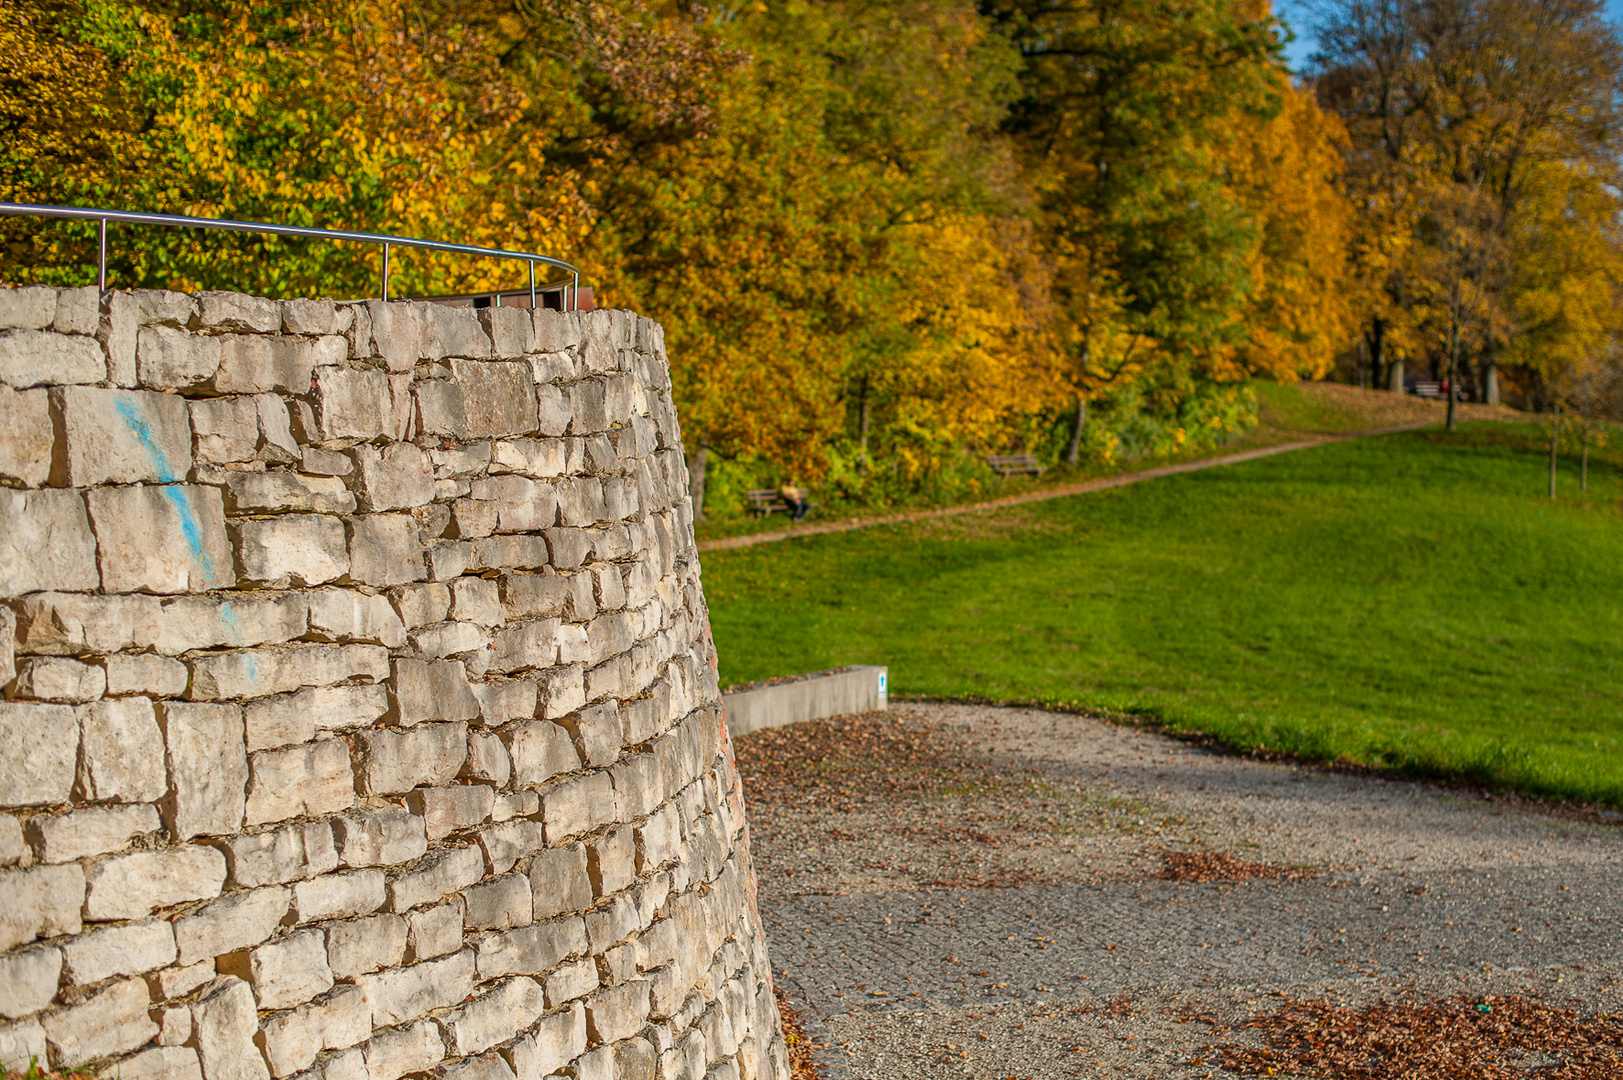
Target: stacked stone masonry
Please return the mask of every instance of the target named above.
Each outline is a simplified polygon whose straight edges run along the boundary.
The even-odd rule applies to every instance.
[[[460,1080],[781,1080],[788,1072],[750,868],[742,798],[724,727],[661,328],[624,310],[572,314],[382,302],[276,301],[237,294],[0,288],[0,1042],[0,1066],[83,1069],[128,1080],[392,1080],[413,1075]]]

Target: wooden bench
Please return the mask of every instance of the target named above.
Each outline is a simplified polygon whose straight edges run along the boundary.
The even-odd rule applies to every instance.
[[[1440,398],[1444,396],[1442,384],[1434,381],[1416,381],[1413,385],[1413,392],[1415,396],[1425,398]]]
[[[765,517],[775,512],[788,512],[789,508],[782,500],[780,493],[777,489],[757,489],[746,492],[751,511],[757,517]],[[808,514],[817,504],[808,500]]]
[[[1016,474],[1028,474],[1039,477],[1044,468],[1033,454],[995,454],[986,456],[986,463],[1000,478]]]

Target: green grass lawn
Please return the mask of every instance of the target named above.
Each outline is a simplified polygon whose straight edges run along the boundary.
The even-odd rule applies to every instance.
[[[1228,745],[1511,786],[1528,793],[1623,805],[1623,531],[1616,451],[1592,458],[1590,491],[1578,494],[1576,462],[1563,462],[1559,501],[1545,498],[1547,464],[1536,425],[1467,424],[1454,436],[1432,431],[1362,440],[1000,512],[822,536],[703,556],[703,569],[725,684],[849,663],[889,663],[893,693],[1067,702],[1211,734]]]

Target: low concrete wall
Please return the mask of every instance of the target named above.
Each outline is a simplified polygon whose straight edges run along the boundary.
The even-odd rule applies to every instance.
[[[814,673],[796,681],[727,692],[722,695],[725,722],[730,735],[736,737],[753,731],[785,725],[805,720],[863,712],[886,708],[888,695],[888,666],[858,666],[840,671]]]

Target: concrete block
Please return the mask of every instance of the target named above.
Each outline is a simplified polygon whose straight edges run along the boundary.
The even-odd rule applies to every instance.
[[[843,671],[813,673],[812,677],[793,682],[724,694],[723,699],[728,733],[735,738],[753,731],[807,720],[879,710],[887,708],[888,668],[883,666],[862,666]]]
[[[47,390],[39,389],[19,392],[0,385],[0,478],[29,487],[43,486],[49,475],[55,436],[52,423]]]
[[[466,757],[467,724],[457,723],[425,723],[404,731],[366,730],[355,733],[356,745],[361,761],[357,777],[359,790],[366,795],[401,794],[421,785],[439,785],[447,783],[458,774]]]
[[[235,586],[236,576],[225,527],[221,490],[210,486],[172,484],[152,487],[99,489],[88,492],[85,498],[97,540],[102,589],[107,592],[149,592],[163,594],[205,591]]]
[[[449,902],[411,912],[407,917],[407,957],[415,962],[451,954],[461,948],[463,943],[463,908],[460,896],[453,896]]]
[[[243,827],[244,793],[248,775],[241,710],[238,706],[165,702],[159,709],[159,721],[163,729],[171,788],[164,805],[165,822],[178,839],[203,835],[225,835],[239,831]]]
[[[219,960],[222,972],[249,978],[260,1009],[290,1008],[308,1001],[332,988],[334,981],[327,963],[324,932],[318,929],[303,929],[286,934],[257,947]]]
[[[444,1044],[439,1034],[438,1025],[431,1021],[422,1021],[396,1029],[376,1032],[363,1048],[368,1080],[398,1080],[402,1076],[427,1070],[440,1062],[445,1054]]]
[[[407,946],[408,924],[406,918],[393,914],[382,914],[350,921],[333,923],[325,927],[329,967],[336,979],[350,980],[359,975],[385,968],[398,967],[403,961]]]
[[[222,976],[205,988],[200,997],[192,1006],[194,1041],[206,1080],[269,1080],[268,1068],[254,1040],[258,1033],[258,1018],[253,994],[246,982],[232,976]]]
[[[106,684],[106,692],[109,696],[148,695],[154,697],[177,697],[184,694],[189,680],[189,671],[183,663],[166,657],[150,654],[117,654],[106,657],[103,662]]]
[[[86,807],[62,813],[41,815],[28,819],[27,834],[41,862],[49,864],[63,863],[116,851],[136,837],[154,833],[162,827],[156,808],[148,805]]]
[[[375,808],[356,808],[332,819],[334,838],[341,865],[348,867],[391,866],[410,862],[422,856],[427,851],[427,840],[422,820],[397,806],[387,805]]]
[[[479,880],[484,874],[484,859],[477,845],[469,844],[439,851],[421,861],[412,868],[397,874],[389,883],[389,910],[399,913],[433,902],[450,893],[458,891]]]
[[[155,390],[200,388],[209,384],[220,368],[222,356],[221,342],[218,338],[196,335],[168,327],[150,326],[141,328],[137,335],[136,368],[140,385]]]
[[[40,947],[19,950],[0,955],[0,1017],[15,1019],[31,1015],[48,1006],[56,994],[63,965],[63,950],[53,947]]]
[[[494,804],[494,790],[483,783],[445,787],[424,787],[413,790],[407,797],[407,808],[413,813],[423,818],[429,841],[441,839],[453,833],[465,831],[488,820]]]
[[[386,597],[374,594],[365,594],[347,589],[323,589],[307,593],[310,633],[321,640],[340,642],[365,642],[398,648],[406,644],[405,628],[400,618]]]
[[[490,881],[468,887],[462,891],[465,926],[467,930],[505,930],[529,925],[533,921],[531,892],[528,878],[522,874],[510,873]]]
[[[384,684],[314,687],[248,702],[244,707],[246,741],[249,752],[309,742],[319,733],[369,726],[381,718],[388,710],[388,689]]]
[[[281,326],[281,311],[276,301],[227,291],[205,291],[196,294],[199,308],[199,324],[204,327],[221,330],[254,333],[275,333]]]
[[[291,514],[283,517],[235,522],[232,529],[241,576],[244,582],[271,588],[285,588],[292,584],[311,586],[333,581],[349,572],[350,560],[344,525],[338,518],[314,514]]]
[[[350,561],[349,574],[352,581],[371,586],[381,588],[422,580],[425,576],[421,548],[414,519],[407,514],[374,514],[354,517],[348,521]]]
[[[54,1064],[60,1068],[71,1068],[97,1059],[128,1052],[142,1046],[158,1033],[158,1027],[148,1016],[149,999],[146,986],[141,979],[129,979],[116,982],[77,1005],[43,1016],[42,1021]]]
[[[14,680],[8,691],[14,699],[80,703],[99,699],[105,692],[106,672],[98,666],[60,657],[26,657],[14,662],[15,671]]]
[[[223,846],[228,858],[232,881],[245,887],[278,884],[314,877],[331,871],[339,865],[332,824],[326,820],[292,824],[278,829],[229,838]]]
[[[467,758],[461,771],[463,777],[479,781],[487,781],[496,788],[505,787],[511,778],[512,767],[505,745],[496,734],[470,733]],[[494,813],[494,802],[490,812]]]
[[[396,442],[379,449],[365,444],[357,446],[349,452],[356,466],[352,480],[363,511],[376,512],[411,508],[427,504],[434,499],[434,471],[427,455],[412,443]]]
[[[449,588],[440,581],[420,584],[399,586],[390,590],[388,596],[408,630],[441,622],[448,616],[450,597]]]
[[[214,654],[193,660],[190,696],[195,700],[222,700],[257,697],[293,691],[306,686],[328,686],[356,678],[381,683],[388,675],[387,650],[370,645],[324,645],[312,644],[275,649],[251,649]]]
[[[520,1080],[540,1080],[550,1074],[559,1073],[570,1063],[586,1052],[587,1038],[584,1008],[578,1002],[565,1009],[542,1018],[534,1030],[503,1051]]]
[[[327,815],[348,808],[356,799],[348,745],[339,738],[325,738],[302,746],[257,752],[251,756],[245,820],[249,826],[284,820],[295,817]]]
[[[538,922],[564,914],[586,910],[592,906],[594,899],[587,867],[584,845],[574,844],[567,846],[557,846],[538,853],[531,859],[529,868],[534,917]]]
[[[77,789],[82,797],[98,801],[151,802],[162,798],[168,786],[163,740],[151,700],[142,697],[97,702],[78,710],[82,732]],[[0,726],[4,726],[7,706],[0,705]],[[3,739],[0,746],[10,745],[14,740]]]
[[[379,871],[370,869],[346,873],[326,874],[293,885],[294,905],[297,921],[303,923],[332,918],[348,918],[372,913],[383,907],[387,897],[385,876]]]
[[[105,483],[170,483],[185,479],[192,467],[192,430],[186,401],[174,394],[68,385],[51,390],[51,404],[61,449],[56,458],[52,480],[55,485],[82,487]]]
[[[288,889],[281,887],[267,887],[232,893],[179,917],[173,924],[177,951],[176,962],[185,967],[208,961],[211,972],[213,958],[252,948],[268,940],[277,930],[288,912],[291,895]]]
[[[546,1010],[545,996],[540,984],[528,977],[516,976],[498,982],[472,1001],[445,1015],[440,1021],[446,1032],[451,1054],[463,1056],[477,1054],[511,1040],[534,1024]]]
[[[67,802],[73,786],[74,764],[78,749],[78,727],[72,706],[0,702],[0,774],[7,778],[0,800],[7,806],[54,805]]]
[[[543,794],[543,820],[549,845],[617,820],[617,807],[610,778],[607,773],[597,772],[560,783]]]
[[[472,950],[464,950],[445,958],[358,977],[356,982],[370,1003],[374,1025],[380,1027],[409,1023],[432,1010],[457,1005],[473,991],[475,970]]]
[[[82,872],[84,917],[93,920],[141,919],[161,908],[190,901],[213,898],[219,894],[226,877],[226,859],[218,850],[198,845],[183,845],[171,848],[113,856],[88,864]],[[71,870],[80,875],[77,865],[52,869]],[[73,930],[63,932],[78,932],[76,919]]]
[[[25,329],[0,330],[0,383],[18,389],[44,385],[83,384],[103,382],[107,376],[107,361],[100,344],[91,338]]]
[[[18,491],[0,488],[0,521],[6,522],[7,528],[0,531],[0,595],[17,596],[24,593],[53,590],[82,591],[97,589],[100,579],[96,559],[96,540],[92,532],[82,496],[77,491]]]
[[[356,498],[338,477],[305,476],[294,472],[278,470],[263,472],[229,472],[225,479],[226,505],[235,514],[279,513],[298,511],[322,514],[345,514],[355,511]]]
[[[391,433],[392,406],[387,376],[381,370],[322,367],[314,371],[314,400],[317,431],[323,441],[354,439],[367,440]]]
[[[512,765],[514,784],[521,787],[535,787],[557,776],[577,770],[581,767],[581,759],[567,732],[552,721],[530,721],[513,724],[499,733],[507,745]]]
[[[163,919],[149,919],[144,921],[94,930],[64,943],[62,950],[64,973],[69,984],[85,986],[119,975],[140,975],[173,963],[177,955],[175,927]]]

